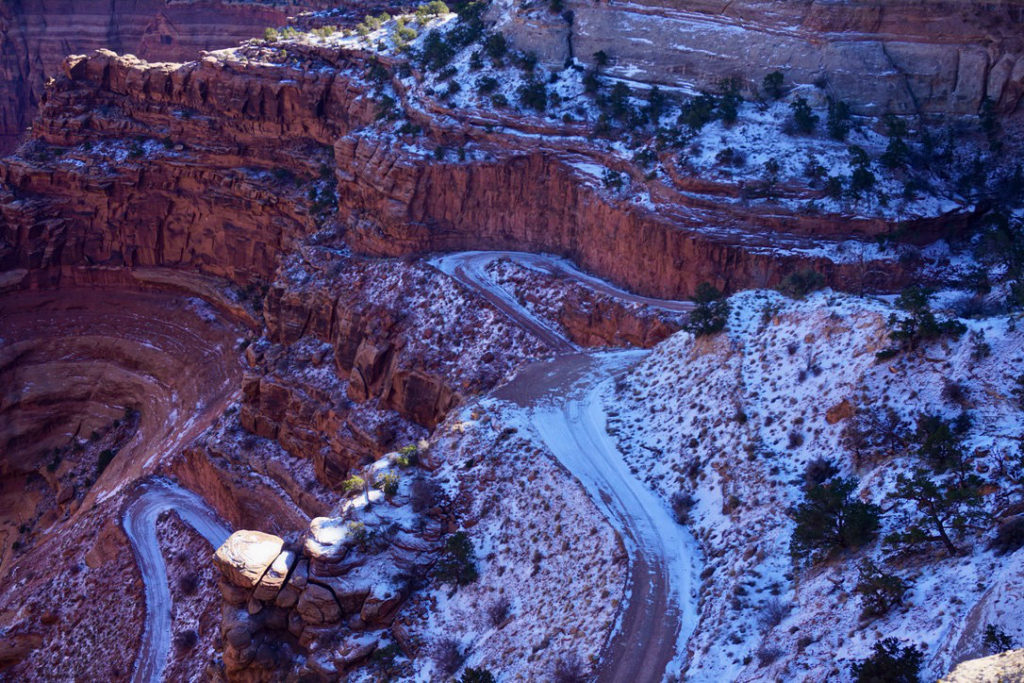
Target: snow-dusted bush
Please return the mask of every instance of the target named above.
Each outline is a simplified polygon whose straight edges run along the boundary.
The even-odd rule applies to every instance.
[[[854,680],[858,683],[918,683],[923,654],[915,645],[901,646],[900,641],[893,636],[874,644],[872,655],[861,662],[852,664],[851,670]]]
[[[797,508],[794,515],[796,526],[793,533],[791,546],[794,554],[798,556],[809,550],[812,560],[826,557],[835,550],[856,548],[872,540],[877,534],[880,524],[881,509],[876,505],[860,501],[854,494],[858,485],[857,479],[836,477],[806,490],[804,501]]]
[[[903,604],[903,597],[909,588],[908,583],[895,574],[885,572],[870,560],[864,560],[859,567],[858,582],[855,587],[854,592],[860,595],[864,604],[862,616],[875,617],[887,614],[892,607]]]
[[[708,283],[704,282],[699,285],[692,299],[696,305],[688,318],[685,329],[696,336],[702,336],[716,333],[724,329],[728,318],[729,305],[719,290]]]

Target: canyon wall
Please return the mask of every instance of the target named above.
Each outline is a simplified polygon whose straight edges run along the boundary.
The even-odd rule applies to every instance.
[[[780,68],[794,84],[822,83],[841,99],[849,100],[860,113],[898,113],[975,114],[986,95],[1005,112],[1015,111],[1024,93],[1024,4],[1017,0],[966,3],[947,0],[784,0],[696,0],[641,0],[629,3],[565,0],[561,17],[545,5],[531,10],[511,9],[516,0],[501,0],[491,11],[499,26],[520,48],[536,51],[544,62],[559,67],[571,56],[592,67],[595,53],[602,50],[611,59],[606,72],[628,80],[673,87],[714,87],[721,78],[740,77],[752,87],[766,74]]]
[[[318,225],[307,195],[314,188],[337,193],[339,219],[351,247],[365,254],[395,256],[441,250],[505,248],[552,252],[568,256],[593,272],[644,294],[685,298],[705,279],[726,290],[773,285],[794,269],[814,267],[834,286],[850,289],[894,289],[907,282],[907,268],[894,260],[838,260],[796,249],[824,241],[884,234],[896,226],[882,221],[762,211],[652,183],[656,206],[606,194],[576,171],[578,163],[622,164],[557,136],[545,140],[437,118],[410,107],[409,116],[429,127],[419,137],[387,138],[372,128],[378,110],[365,54],[298,46],[279,63],[242,52],[211,55],[188,65],[153,64],[103,51],[66,62],[66,73],[48,93],[32,140],[0,172],[5,187],[6,255],[0,254],[2,267],[38,268],[63,264],[189,267],[239,284],[269,280],[281,257]],[[924,242],[959,226],[958,219],[941,218],[913,231]],[[473,156],[460,161],[433,154],[435,145],[469,147]]]
[[[264,2],[241,2],[229,0],[155,0],[99,2],[84,0],[8,0],[0,5],[0,155],[10,152],[34,117],[48,78],[58,75],[65,55],[105,48],[121,53],[131,53],[152,61],[181,61],[196,58],[200,51],[232,46],[245,39],[262,35],[265,28],[285,24],[289,15],[328,4],[288,0]]]

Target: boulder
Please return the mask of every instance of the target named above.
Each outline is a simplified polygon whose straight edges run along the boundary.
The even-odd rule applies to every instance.
[[[266,601],[274,600],[283,586],[292,568],[295,564],[297,557],[293,551],[285,550],[275,559],[260,580],[253,594],[256,599]]]
[[[248,589],[254,588],[272,564],[282,552],[283,540],[277,536],[257,531],[241,530],[234,532],[215,553],[214,562],[229,581],[238,586]]]
[[[341,609],[331,590],[319,584],[311,583],[303,589],[296,606],[296,610],[306,624],[315,626],[338,622],[341,617]]]

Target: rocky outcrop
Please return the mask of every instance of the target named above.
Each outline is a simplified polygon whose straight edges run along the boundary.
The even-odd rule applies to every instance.
[[[286,544],[282,538],[254,531],[236,531],[216,553],[214,559],[222,573],[220,588],[224,601],[221,624],[224,672],[228,680],[279,680],[289,672],[315,680],[333,680],[364,660],[382,643],[391,640],[387,630],[418,578],[423,578],[432,563],[447,523],[443,513],[417,490],[429,485],[412,470],[398,468],[384,459],[365,471],[366,493],[344,503],[342,516],[314,518],[298,543]],[[397,476],[395,489],[380,485],[386,493],[371,487],[375,476],[379,482]]]
[[[370,254],[392,256],[433,251],[507,249],[554,253],[567,257],[588,270],[640,293],[667,298],[686,298],[704,280],[726,290],[773,285],[795,269],[814,268],[834,287],[847,289],[899,287],[910,275],[898,262],[846,263],[786,250],[786,244],[803,245],[812,234],[824,238],[839,234],[839,221],[775,218],[780,227],[805,233],[803,237],[758,228],[758,214],[738,218],[731,210],[674,212],[671,204],[650,209],[612,200],[579,177],[567,162],[550,153],[487,149],[500,160],[474,163],[431,163],[366,139],[343,138],[335,146],[342,210],[349,210],[348,241],[354,248]],[[866,232],[886,232],[886,225],[862,226]],[[732,226],[719,232],[705,229],[717,223]],[[845,221],[847,234],[858,229],[857,222]]]
[[[200,62],[182,65],[149,64],[104,53],[71,60],[45,102],[33,144],[26,146],[0,176],[10,193],[4,209],[9,243],[4,266],[37,268],[55,262],[192,268],[245,285],[255,280],[267,281],[281,257],[318,225],[309,190],[333,193],[322,174],[335,169],[339,212],[350,245],[363,253],[392,256],[435,250],[505,248],[546,251],[566,255],[591,271],[642,292],[667,297],[687,296],[704,279],[726,289],[771,285],[793,270],[812,266],[837,288],[897,288],[907,280],[907,268],[894,261],[844,262],[801,250],[815,241],[884,234],[896,228],[890,221],[790,214],[776,207],[759,210],[713,194],[693,194],[675,182],[634,180],[648,185],[653,204],[639,204],[601,191],[576,168],[582,162],[640,173],[595,150],[583,150],[556,127],[532,130],[528,136],[495,132],[493,126],[458,121],[459,111],[409,109],[408,116],[424,128],[430,145],[463,146],[472,151],[464,162],[434,154],[372,131],[377,112],[365,54],[295,44],[285,53],[254,48],[204,57]],[[943,217],[906,231],[922,243],[960,227],[964,220]]]
[[[940,683],[984,683],[992,681],[1007,681],[1024,680],[1024,650],[1017,649],[1004,652],[994,655],[966,661],[960,663],[949,673],[940,679]]]
[[[234,2],[230,0],[144,0],[140,2],[115,1],[106,3],[59,0],[20,0],[0,4],[0,155],[10,152],[32,121],[43,95],[45,81],[59,73],[65,55],[105,48],[154,61],[183,61],[196,58],[201,50],[230,47],[245,39],[262,35],[265,28],[285,25],[289,15],[322,7],[328,3],[309,1]]]
[[[846,0],[839,2],[815,0],[764,0],[673,2],[646,0],[627,4],[566,0],[562,17],[550,13],[546,5],[527,11],[509,11],[511,0],[494,3],[490,13],[516,46],[537,52],[546,63],[559,68],[571,56],[592,67],[595,53],[602,50],[610,59],[607,74],[652,84],[714,88],[723,78],[740,77],[753,89],[765,74],[781,68],[790,82],[804,84],[820,83],[865,114],[976,114],[984,97],[990,98],[1006,113],[1017,109],[1024,91],[1024,12],[1018,2],[994,0],[990,2]]]

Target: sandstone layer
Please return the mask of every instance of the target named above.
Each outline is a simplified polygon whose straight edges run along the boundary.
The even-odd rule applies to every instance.
[[[42,96],[46,80],[58,74],[64,57],[69,54],[105,48],[155,61],[180,61],[195,58],[200,51],[231,46],[242,40],[262,35],[264,28],[282,26],[290,15],[319,7],[322,3],[286,0],[262,2],[232,2],[228,0],[145,0],[141,2],[74,2],[66,0],[20,0],[0,5],[0,155],[13,150],[22,134],[30,125]]]
[[[740,77],[748,87],[758,86],[763,75],[780,68],[793,84],[823,83],[835,96],[853,103],[860,112],[876,114],[975,114],[987,96],[1004,112],[1016,111],[1024,91],[1024,5],[1019,0],[967,3],[944,0],[883,2],[878,0],[759,0],[686,2],[651,0],[622,4],[567,0],[562,15],[552,14],[546,6],[529,11],[509,11],[512,2],[500,2],[492,11],[501,29],[520,47],[536,51],[547,63],[558,66],[571,57],[593,66],[595,52],[602,51],[610,57],[609,73],[628,80],[673,87],[714,88],[722,78]]]
[[[81,262],[118,266],[187,266],[241,285],[268,281],[281,257],[319,224],[316,213],[335,201],[347,243],[362,254],[396,256],[438,250],[505,248],[545,251],[568,256],[590,271],[643,293],[684,298],[703,280],[728,290],[773,284],[794,270],[813,266],[831,285],[849,289],[896,289],[911,275],[906,265],[891,259],[833,259],[813,250],[818,242],[887,234],[897,227],[892,221],[795,214],[776,207],[756,208],[721,200],[736,188],[705,183],[702,194],[660,181],[650,182],[653,207],[610,197],[582,177],[576,167],[582,161],[619,169],[623,164],[565,134],[564,130],[507,119],[508,133],[495,132],[494,122],[453,119],[459,112],[440,111],[430,117],[408,102],[408,116],[423,125],[427,149],[373,131],[377,116],[373,62],[360,52],[296,45],[286,54],[254,48],[182,65],[151,64],[105,52],[71,60],[46,99],[33,141],[10,159],[0,178],[9,191],[3,208],[8,246],[3,266],[35,268]],[[945,216],[916,223],[908,233],[922,243],[963,228],[970,216]],[[436,147],[468,149],[465,162],[431,152]],[[542,145],[535,134],[552,134]]]

